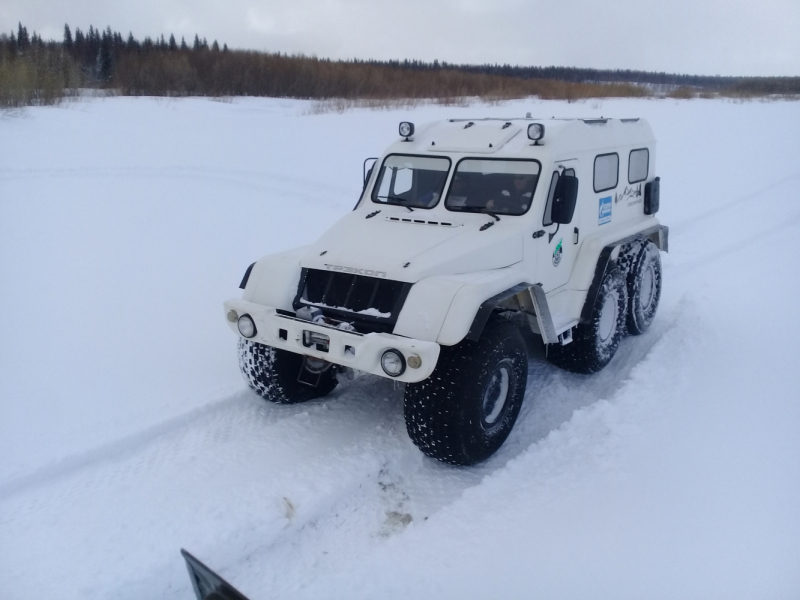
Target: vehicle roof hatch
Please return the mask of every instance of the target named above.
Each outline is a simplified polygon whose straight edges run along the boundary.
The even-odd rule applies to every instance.
[[[491,153],[498,151],[521,130],[520,126],[511,122],[495,121],[464,121],[448,122],[433,130],[430,137],[431,143],[427,149],[432,152],[468,152]]]

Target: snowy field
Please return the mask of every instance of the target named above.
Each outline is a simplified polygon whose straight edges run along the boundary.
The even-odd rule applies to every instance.
[[[472,598],[773,600],[800,597],[800,103],[649,100],[514,103],[312,115],[307,102],[268,99],[184,100],[112,98],[0,115],[0,577],[3,599],[193,599],[179,547],[186,547],[254,600],[273,598]],[[397,122],[471,116],[523,116],[528,111],[537,116],[641,116],[649,119],[659,141],[657,172],[662,178],[661,222],[671,227],[660,312],[647,335],[626,339],[607,370],[591,377],[563,373],[535,355],[530,361],[529,388],[517,426],[500,452],[477,468],[454,468],[426,458],[409,442],[402,418],[403,387],[368,375],[337,389],[328,399],[298,406],[270,406],[245,387],[236,363],[235,339],[225,324],[221,301],[236,295],[245,267],[263,254],[311,242],[358,200],[363,159],[380,153],[396,136]]]

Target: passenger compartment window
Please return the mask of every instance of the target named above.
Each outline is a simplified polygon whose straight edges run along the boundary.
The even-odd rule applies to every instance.
[[[628,182],[632,184],[646,180],[649,172],[649,150],[646,148],[633,150],[631,151],[629,157],[628,178]]]
[[[594,192],[600,192],[612,189],[617,187],[619,171],[619,157],[617,153],[599,155],[595,158],[594,167]]]

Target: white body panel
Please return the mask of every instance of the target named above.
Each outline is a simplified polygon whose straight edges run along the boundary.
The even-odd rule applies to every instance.
[[[364,357],[367,353],[393,347],[424,354],[424,368],[406,371],[403,382],[427,377],[436,361],[432,346],[457,344],[467,335],[483,302],[519,284],[540,284],[545,293],[556,335],[578,324],[601,252],[606,246],[658,225],[657,218],[643,214],[643,186],[655,178],[655,141],[648,123],[637,119],[599,121],[520,119],[508,120],[447,121],[420,126],[413,137],[396,141],[379,159],[355,210],[338,221],[314,245],[261,259],[253,268],[241,301],[230,300],[225,307],[253,315],[260,324],[258,341],[382,375],[377,356]],[[360,335],[358,360],[339,355],[332,346],[328,355],[299,346],[296,339],[281,340],[276,337],[277,320],[286,320],[273,310],[294,311],[303,269],[345,273],[412,284],[389,333]],[[444,201],[460,159],[484,157],[488,159],[535,160],[541,170],[527,212],[518,216],[450,211]],[[383,160],[390,155],[446,157],[451,163],[441,196],[432,208],[413,208],[374,201],[371,196]],[[572,169],[579,182],[577,206],[570,225],[543,225],[551,177],[564,169]],[[595,157],[607,154],[618,155],[618,183],[613,188],[594,192]],[[632,184],[628,182],[628,163],[631,150],[648,149],[647,179]],[[544,123],[546,130],[542,143],[535,145],[526,137],[529,123]],[[294,320],[293,331],[303,326]]]

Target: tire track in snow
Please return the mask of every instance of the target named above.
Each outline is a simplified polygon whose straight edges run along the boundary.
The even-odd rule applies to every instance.
[[[566,373],[547,363],[540,346],[529,363],[529,381],[524,404],[515,428],[502,448],[486,462],[469,468],[446,465],[423,456],[406,438],[401,406],[397,406],[391,419],[396,437],[405,441],[393,454],[384,456],[384,463],[377,475],[371,474],[352,495],[340,494],[340,499],[329,512],[297,529],[284,532],[275,539],[222,564],[223,576],[241,584],[257,598],[280,597],[291,594],[298,581],[307,581],[312,573],[315,579],[323,580],[351,562],[367,556],[389,537],[401,535],[408,524],[423,522],[460,498],[466,491],[506,468],[519,455],[534,450],[537,444],[570,420],[576,411],[615,394],[626,382],[631,372],[676,322],[677,313],[656,323],[647,335],[626,338],[613,362],[602,372],[591,376]]]
[[[794,181],[800,179],[800,172],[789,176],[782,179],[743,195],[734,200],[688,218],[674,220],[670,226],[670,231],[678,231],[682,232],[700,221],[719,216],[721,211],[727,211],[737,207],[747,202],[751,202],[757,198],[767,193],[781,188],[788,185]]]
[[[52,597],[58,578],[70,578],[57,565],[70,565],[64,569],[89,573],[103,566],[88,591],[75,590],[75,597],[162,597],[168,588],[182,589],[188,584],[182,568],[175,579],[142,581],[142,571],[163,574],[176,559],[179,546],[214,550],[225,555],[238,555],[328,512],[341,495],[348,495],[380,471],[382,460],[399,444],[385,410],[395,390],[391,383],[364,377],[344,393],[335,391],[328,401],[292,406],[271,406],[248,391],[232,395],[211,408],[148,430],[145,434],[75,459],[65,470],[55,466],[26,482],[17,481],[17,488],[0,499],[0,532],[5,540],[14,540],[18,553],[10,587],[30,597]],[[87,552],[67,560],[63,549],[51,547],[43,535],[28,536],[27,531],[47,532],[42,523],[57,523],[61,531]],[[43,581],[24,567],[42,562],[55,566],[49,580]],[[129,595],[129,588],[148,591],[139,596]],[[139,566],[134,574],[125,567],[128,563]]]
[[[689,260],[682,263],[679,277],[682,278],[699,268],[731,256],[731,254],[739,252],[747,249],[751,246],[758,243],[763,244],[765,240],[769,239],[769,236],[784,230],[800,226],[800,211],[793,214],[786,216],[779,225],[772,227],[765,228],[755,233],[751,233],[747,236],[737,241],[722,248],[717,249],[713,252]]]
[[[236,582],[265,574],[259,565],[274,564],[272,587],[281,588],[281,579],[295,585],[312,556],[318,576],[372,550],[388,538],[401,533],[409,522],[422,522],[498,471],[571,418],[574,411],[613,393],[668,326],[664,323],[645,336],[626,339],[606,372],[591,377],[565,373],[548,364],[540,354],[531,360],[529,387],[519,420],[506,445],[490,460],[473,468],[452,467],[424,457],[406,436],[402,405],[403,386],[367,375],[336,391],[327,400],[292,406],[269,405],[248,391],[238,392],[196,411],[6,484],[0,497],[0,529],[8,539],[20,539],[31,522],[74,521],[72,534],[80,547],[97,549],[77,559],[74,568],[91,569],[94,563],[106,564],[117,580],[98,578],[94,592],[82,596],[134,598],[133,589],[148,597],[182,598],[188,593],[182,568],[175,572],[169,565],[178,560],[177,547],[186,546]],[[38,556],[35,565],[48,553],[47,564],[62,565],[56,550],[47,547],[46,540],[26,540],[19,552]],[[28,588],[36,577],[23,571],[16,582],[32,595],[47,595],[47,588]],[[148,565],[148,574],[126,572],[127,561],[139,566]],[[341,542],[350,550],[342,556],[335,550]],[[255,567],[248,576],[247,565]]]
[[[25,179],[90,177],[109,178],[186,179],[201,179],[219,181],[228,184],[233,184],[268,194],[280,194],[287,197],[299,199],[313,204],[328,203],[332,195],[340,201],[354,204],[360,194],[357,188],[344,188],[270,172],[181,166],[155,167],[92,167],[49,169],[0,169],[0,180],[12,181]]]
[[[136,452],[143,447],[157,439],[167,437],[174,433],[191,426],[201,420],[230,409],[230,405],[243,397],[247,392],[237,392],[209,404],[160,423],[136,433],[78,454],[64,457],[52,463],[36,469],[31,472],[0,483],[0,502],[18,493],[25,492],[33,488],[49,484],[54,480],[66,478],[81,470],[105,463],[117,461]]]

